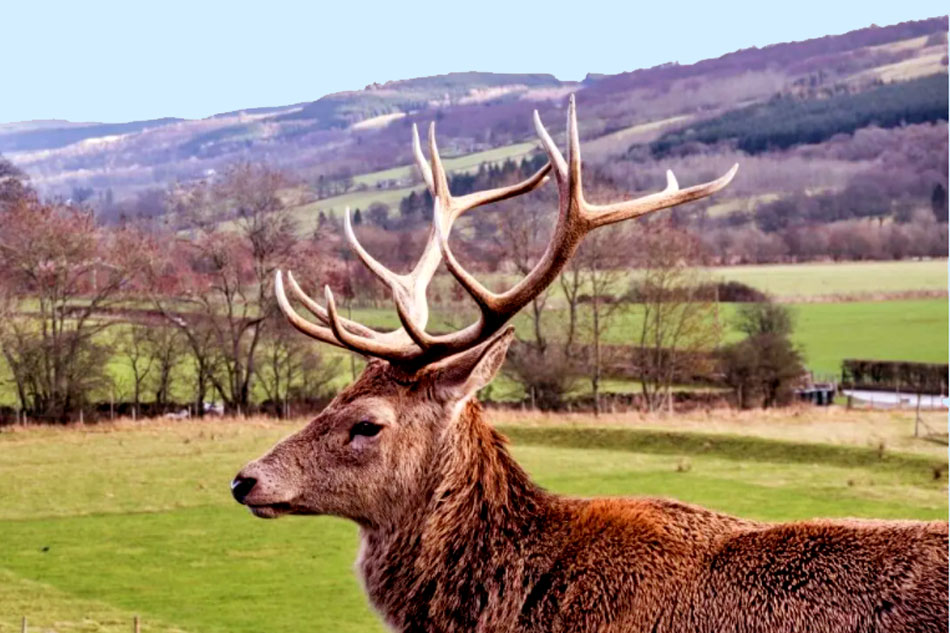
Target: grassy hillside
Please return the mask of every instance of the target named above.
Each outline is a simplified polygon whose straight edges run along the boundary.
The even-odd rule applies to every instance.
[[[4,545],[0,553],[0,633],[19,631],[20,616],[28,615],[32,630],[119,632],[129,630],[133,613],[143,616],[143,631],[185,631],[193,633],[292,632],[301,630],[382,631],[368,608],[352,570],[358,540],[354,524],[330,518],[289,518],[268,522],[255,519],[231,500],[226,484],[240,466],[299,425],[254,420],[194,422],[81,429],[38,429],[0,434],[0,472],[7,489],[0,513]],[[820,419],[814,428],[797,417],[771,422],[796,429],[797,435],[783,440],[764,439],[757,430],[740,436],[743,421],[707,420],[706,426],[727,425],[725,435],[705,436],[666,420],[666,433],[628,427],[578,433],[545,426],[553,420],[518,418],[519,427],[505,426],[505,413],[494,417],[514,440],[514,454],[540,483],[557,492],[578,495],[666,495],[759,520],[787,520],[819,517],[946,518],[946,470],[935,482],[932,469],[945,461],[945,451],[935,444],[916,453],[897,453],[867,445],[881,428],[902,429],[888,437],[904,439],[914,426],[908,415],[864,418],[836,410],[826,413],[853,431],[847,440],[826,434],[829,420]]]

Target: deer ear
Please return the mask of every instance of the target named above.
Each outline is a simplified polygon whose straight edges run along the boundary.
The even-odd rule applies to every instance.
[[[449,400],[458,401],[466,399],[491,382],[502,366],[514,333],[514,327],[508,327],[481,345],[465,352],[449,358],[439,364],[437,380],[440,392]]]

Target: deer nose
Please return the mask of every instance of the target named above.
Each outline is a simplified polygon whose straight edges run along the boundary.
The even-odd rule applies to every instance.
[[[257,479],[252,477],[241,477],[239,474],[231,483],[231,491],[233,496],[237,502],[244,504],[246,499],[257,483]]]

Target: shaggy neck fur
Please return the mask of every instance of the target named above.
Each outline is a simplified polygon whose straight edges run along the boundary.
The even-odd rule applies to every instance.
[[[374,605],[396,630],[473,630],[488,623],[483,619],[518,607],[504,601],[523,600],[526,570],[519,567],[537,536],[552,498],[535,485],[507,452],[505,439],[481,419],[481,406],[473,400],[462,406],[458,417],[445,432],[418,506],[394,525],[362,529],[363,545],[359,565],[368,594]]]

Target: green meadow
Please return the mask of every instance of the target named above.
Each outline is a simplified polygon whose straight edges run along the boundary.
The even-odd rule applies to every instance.
[[[367,605],[352,567],[358,542],[356,526],[334,518],[284,518],[273,522],[256,519],[231,500],[227,485],[236,470],[300,425],[261,420],[223,420],[72,428],[36,428],[0,433],[0,476],[4,482],[0,512],[0,633],[20,631],[20,617],[27,616],[31,631],[124,633],[137,613],[142,619],[142,630],[213,633],[383,630]],[[945,447],[925,443],[911,452],[898,452],[861,442],[872,433],[854,413],[840,413],[854,417],[856,442],[821,438],[828,421],[817,431],[790,417],[787,428],[798,428],[797,437],[781,439],[736,433],[736,425],[721,433],[672,428],[667,420],[665,430],[626,427],[578,429],[575,422],[553,426],[516,417],[514,426],[498,420],[512,440],[514,455],[542,485],[560,493],[575,495],[648,495],[672,497],[747,517],[772,521],[802,519],[818,516],[935,519],[947,516]],[[912,442],[910,414],[890,420],[888,442]]]

